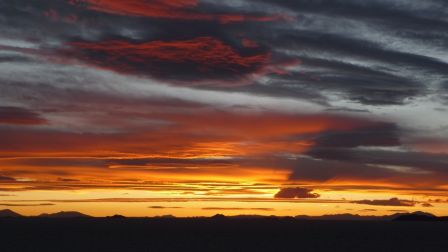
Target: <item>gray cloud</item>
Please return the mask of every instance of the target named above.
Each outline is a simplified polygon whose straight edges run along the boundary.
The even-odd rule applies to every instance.
[[[24,108],[16,107],[0,107],[0,124],[7,124],[30,125],[35,125],[47,123],[45,119],[41,118],[39,114]]]

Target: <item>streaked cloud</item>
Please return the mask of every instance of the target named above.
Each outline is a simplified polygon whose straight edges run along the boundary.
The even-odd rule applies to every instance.
[[[409,0],[339,1],[283,1],[261,0],[221,1],[210,0],[130,1],[102,0],[50,1],[2,0],[0,8],[0,191],[24,193],[80,191],[94,195],[100,190],[115,192],[126,190],[151,193],[163,198],[198,197],[260,200],[264,202],[303,201],[333,202],[346,198],[343,203],[360,212],[357,205],[414,207],[430,207],[437,212],[446,200],[448,152],[447,85],[448,54],[447,5],[444,1],[433,0],[417,2]],[[414,202],[400,199],[410,196],[441,198],[439,203],[420,198]],[[236,205],[232,211],[251,209]],[[233,208],[219,205],[222,210]],[[354,197],[363,192],[366,197]]]

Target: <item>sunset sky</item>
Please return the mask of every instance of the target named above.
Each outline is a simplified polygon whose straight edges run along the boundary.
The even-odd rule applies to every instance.
[[[10,209],[26,215],[72,210],[96,216],[119,214],[130,216],[209,216],[219,213],[230,215],[248,214],[289,216],[349,213],[363,215],[388,215],[400,212],[422,211],[448,216],[448,2],[444,0],[375,0],[365,1],[343,0],[62,0],[0,0],[0,209]]]

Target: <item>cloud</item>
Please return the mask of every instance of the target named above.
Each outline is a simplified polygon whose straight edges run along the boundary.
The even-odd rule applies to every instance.
[[[400,146],[399,131],[397,126],[393,124],[381,123],[377,123],[379,124],[370,126],[358,128],[353,130],[336,132],[328,131],[316,137],[315,141],[318,148],[352,148],[362,146]]]
[[[448,159],[448,155],[444,154],[437,154],[421,152],[387,150],[375,149],[364,149],[334,148],[314,148],[307,153],[313,157],[324,160],[330,160],[327,162],[334,162],[345,163],[350,166],[363,164],[366,170],[382,170],[391,174],[401,174],[402,176],[407,175],[408,179],[412,177],[416,178],[416,179],[424,177],[432,178],[430,184],[434,185],[436,179],[440,178],[439,184],[448,175],[446,170],[444,167]]]
[[[388,210],[386,211],[397,213],[408,213],[408,211],[406,210],[392,209],[393,210]]]
[[[423,202],[425,203],[421,203],[421,206],[426,207],[433,207],[433,205],[427,202]]]
[[[378,210],[374,209],[363,209],[358,211],[362,212],[375,212]]]
[[[127,72],[139,74],[148,74],[154,77],[167,79],[174,78],[174,80],[187,81],[196,80],[200,75],[202,80],[207,79],[223,80],[228,78],[231,79],[238,79],[245,75],[258,71],[265,65],[269,63],[269,54],[258,50],[248,49],[243,55],[238,52],[231,46],[218,39],[211,37],[200,37],[189,40],[163,41],[154,41],[136,44],[125,41],[106,41],[94,43],[86,42],[72,42],[70,45],[80,51],[82,58],[91,63],[121,72]],[[174,77],[173,73],[173,69],[176,69]]]
[[[330,204],[335,203],[346,203],[345,200],[317,199],[318,198],[310,199],[310,198],[302,200],[298,198],[294,199],[285,199],[246,197],[201,197],[203,198],[185,196],[183,197],[176,197],[154,198],[98,198],[84,199],[80,198],[74,199],[60,199],[52,198],[54,199],[34,200],[14,200],[14,202],[20,202],[24,203],[33,202],[49,202],[57,204],[62,203],[107,203],[105,202],[116,203],[171,203],[194,202],[228,202],[257,203],[255,202],[264,203],[277,203],[281,202],[298,203],[316,203],[321,204],[326,203]]]
[[[301,157],[291,162],[292,172],[289,178],[291,180],[305,182],[324,182],[336,179],[341,179],[365,181],[371,180],[371,182],[378,180],[391,179],[391,180],[403,174],[396,171],[384,168],[368,166],[362,163],[337,161],[332,160],[308,158],[306,157]]]
[[[15,182],[16,180],[16,179],[11,177],[3,176],[0,175],[0,182]]]
[[[97,188],[121,188],[141,190],[200,192],[204,195],[257,194],[265,191],[237,185],[227,190],[211,184],[212,190],[196,189],[198,180],[219,180],[232,181],[244,179],[270,181],[269,191],[285,182],[298,182],[305,187],[318,183],[335,189],[337,184],[345,190],[350,188],[422,191],[441,191],[447,180],[446,125],[447,56],[446,4],[441,1],[328,1],[281,1],[267,0],[211,1],[184,0],[170,1],[117,0],[49,1],[2,0],[0,4],[0,102],[0,124],[2,182],[19,184],[5,190],[77,190]],[[174,181],[191,182],[184,186],[175,185]],[[270,178],[272,169],[276,171],[276,178]],[[18,183],[13,178],[25,178]]]
[[[150,206],[147,208],[156,209],[179,209],[184,207],[167,206]]]
[[[258,1],[285,8],[299,15],[298,22],[290,28],[296,32],[288,32],[276,31],[277,36],[269,41],[272,47],[285,49],[301,58],[303,63],[302,76],[296,74],[284,85],[279,85],[285,80],[271,81],[276,93],[285,86],[289,88],[325,90],[340,97],[366,105],[393,105],[406,104],[413,98],[427,94],[429,83],[441,83],[446,77],[442,70],[446,67],[444,44],[439,41],[446,41],[447,37],[441,34],[447,22],[439,17],[444,16],[443,4],[433,2],[429,4],[399,4],[404,1],[377,1],[366,3],[351,1],[341,1],[336,3],[329,1],[296,1],[292,2]],[[435,78],[421,78],[422,73],[433,73]],[[316,81],[306,80],[307,73],[316,77]],[[404,33],[395,33],[397,26],[403,27]],[[439,13],[439,16],[427,13]]]
[[[248,208],[230,207],[205,207],[200,209],[210,211],[243,211],[247,210],[258,211],[273,211],[276,209],[270,208]]]
[[[320,195],[316,193],[312,193],[313,191],[312,189],[296,187],[294,188],[283,188],[273,196],[276,198],[284,199],[307,198],[318,198],[321,196]]]
[[[366,200],[352,201],[351,203],[368,205],[383,206],[406,206],[410,207],[415,206],[417,202],[409,200],[405,200],[396,198],[391,198],[387,200]]]
[[[65,182],[80,182],[80,180],[76,179],[62,178],[58,178],[58,181]]]
[[[35,125],[44,124],[48,122],[39,115],[39,114],[27,109],[18,107],[4,107],[0,106],[0,124],[4,124],[25,125]]]
[[[34,207],[49,206],[53,206],[56,205],[52,203],[48,203],[32,204],[14,204],[0,203],[0,206],[13,207]]]
[[[282,16],[276,16],[229,14],[217,14],[207,13],[198,9],[201,1],[197,0],[171,0],[167,1],[159,0],[130,0],[125,2],[117,0],[81,0],[76,2],[81,4],[83,7],[82,3],[86,3],[87,8],[92,10],[114,14],[133,16],[139,16],[152,18],[156,18],[180,20],[214,21],[218,21],[222,23],[229,23],[251,21],[265,22],[268,21],[283,20]]]

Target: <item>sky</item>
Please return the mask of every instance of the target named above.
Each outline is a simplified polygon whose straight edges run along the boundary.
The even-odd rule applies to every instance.
[[[27,215],[72,210],[96,216],[119,214],[130,216],[209,216],[219,213],[230,215],[250,214],[283,216],[336,214],[387,215],[402,212],[422,211],[448,216],[448,3],[444,0],[372,0],[366,1],[344,0],[235,0],[229,1],[205,0],[1,0],[0,5],[0,173],[0,208],[8,208]]]

